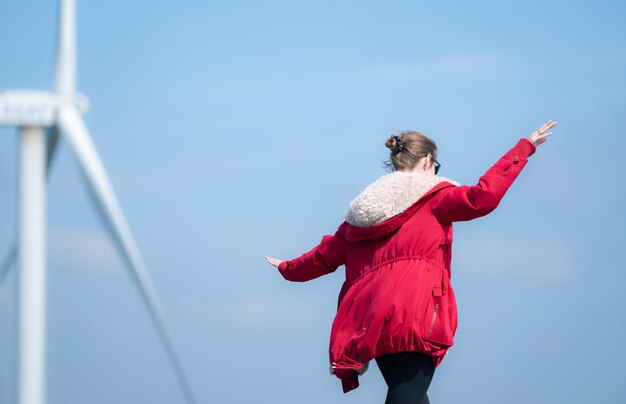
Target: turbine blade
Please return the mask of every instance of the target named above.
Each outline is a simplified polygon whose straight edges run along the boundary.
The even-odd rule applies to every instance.
[[[150,279],[144,262],[120,207],[102,163],[80,114],[76,107],[67,104],[59,110],[59,125],[61,133],[67,140],[76,157],[89,189],[101,217],[126,263],[132,278],[149,312],[170,360],[187,402],[191,403],[195,402],[189,382],[184,373],[182,364],[173,344],[173,340],[165,320],[165,316],[158,301],[155,289]]]
[[[48,128],[47,143],[47,152],[46,177],[49,177],[50,170],[58,145],[59,135],[57,125]],[[4,259],[0,268],[0,284],[2,284],[6,279],[13,265],[17,259],[18,247],[17,242],[15,239],[12,245]]]
[[[47,168],[46,173],[49,177],[50,168],[54,159],[57,150],[59,138],[59,132],[58,127],[55,125],[48,129],[46,149],[47,149]]]
[[[2,263],[2,265],[0,268],[0,284],[4,283],[4,282],[17,258],[17,244],[18,243],[14,242],[8,253]]]
[[[76,89],[76,7],[75,0],[60,0],[58,33],[57,56],[55,78],[55,92],[61,96],[70,96],[74,94]]]

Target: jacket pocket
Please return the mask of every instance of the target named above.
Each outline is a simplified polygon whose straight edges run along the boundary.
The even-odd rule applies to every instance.
[[[441,347],[449,347],[453,345],[453,334],[448,299],[449,295],[442,295],[442,285],[436,285],[432,289],[427,301],[426,308],[421,325],[421,333],[423,339]]]

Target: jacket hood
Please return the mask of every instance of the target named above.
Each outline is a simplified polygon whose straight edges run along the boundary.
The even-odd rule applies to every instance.
[[[383,237],[400,227],[425,201],[437,191],[449,186],[460,186],[460,183],[449,178],[424,172],[412,172],[394,171],[379,178],[368,186],[356,197],[350,202],[348,211],[345,217],[346,221],[339,227],[344,237],[350,241],[369,239],[371,240]]]

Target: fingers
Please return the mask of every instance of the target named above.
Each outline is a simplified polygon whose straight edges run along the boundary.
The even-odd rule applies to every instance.
[[[536,146],[545,142],[552,132],[546,132],[550,129],[556,126],[558,122],[551,119],[547,121],[547,122],[540,126],[540,128],[535,131],[530,135],[526,138]]]
[[[551,132],[547,132],[537,137],[536,145],[542,144],[547,141],[547,138],[553,133]]]
[[[540,136],[540,138],[539,138],[542,142],[542,143],[546,141],[548,137],[553,133],[551,132],[547,132]]]
[[[559,123],[550,119],[540,127],[540,132],[544,132],[552,128],[558,124]]]
[[[283,261],[275,258],[265,256],[266,261],[270,264],[276,267]]]

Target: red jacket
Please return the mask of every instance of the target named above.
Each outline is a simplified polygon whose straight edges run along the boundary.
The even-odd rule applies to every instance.
[[[300,282],[307,281],[335,271],[340,265],[345,265],[345,279],[338,298],[337,312],[331,328],[329,354],[331,373],[340,378],[344,394],[359,386],[358,376],[366,371],[370,360],[383,354],[401,351],[418,351],[432,356],[434,365],[438,367],[451,346],[457,327],[457,310],[454,292],[450,283],[451,250],[453,238],[453,222],[470,220],[486,215],[495,209],[536,148],[528,139],[522,138],[481,177],[476,185],[462,185],[445,177],[426,174],[390,173],[371,185],[351,203],[351,210],[334,235],[324,235],[318,246],[294,259],[281,262],[277,268],[286,280]],[[366,221],[378,215],[379,219],[364,227],[353,224],[359,219]],[[387,198],[395,192],[404,204],[396,206]],[[412,192],[421,187],[424,191],[407,196],[407,189]]]

